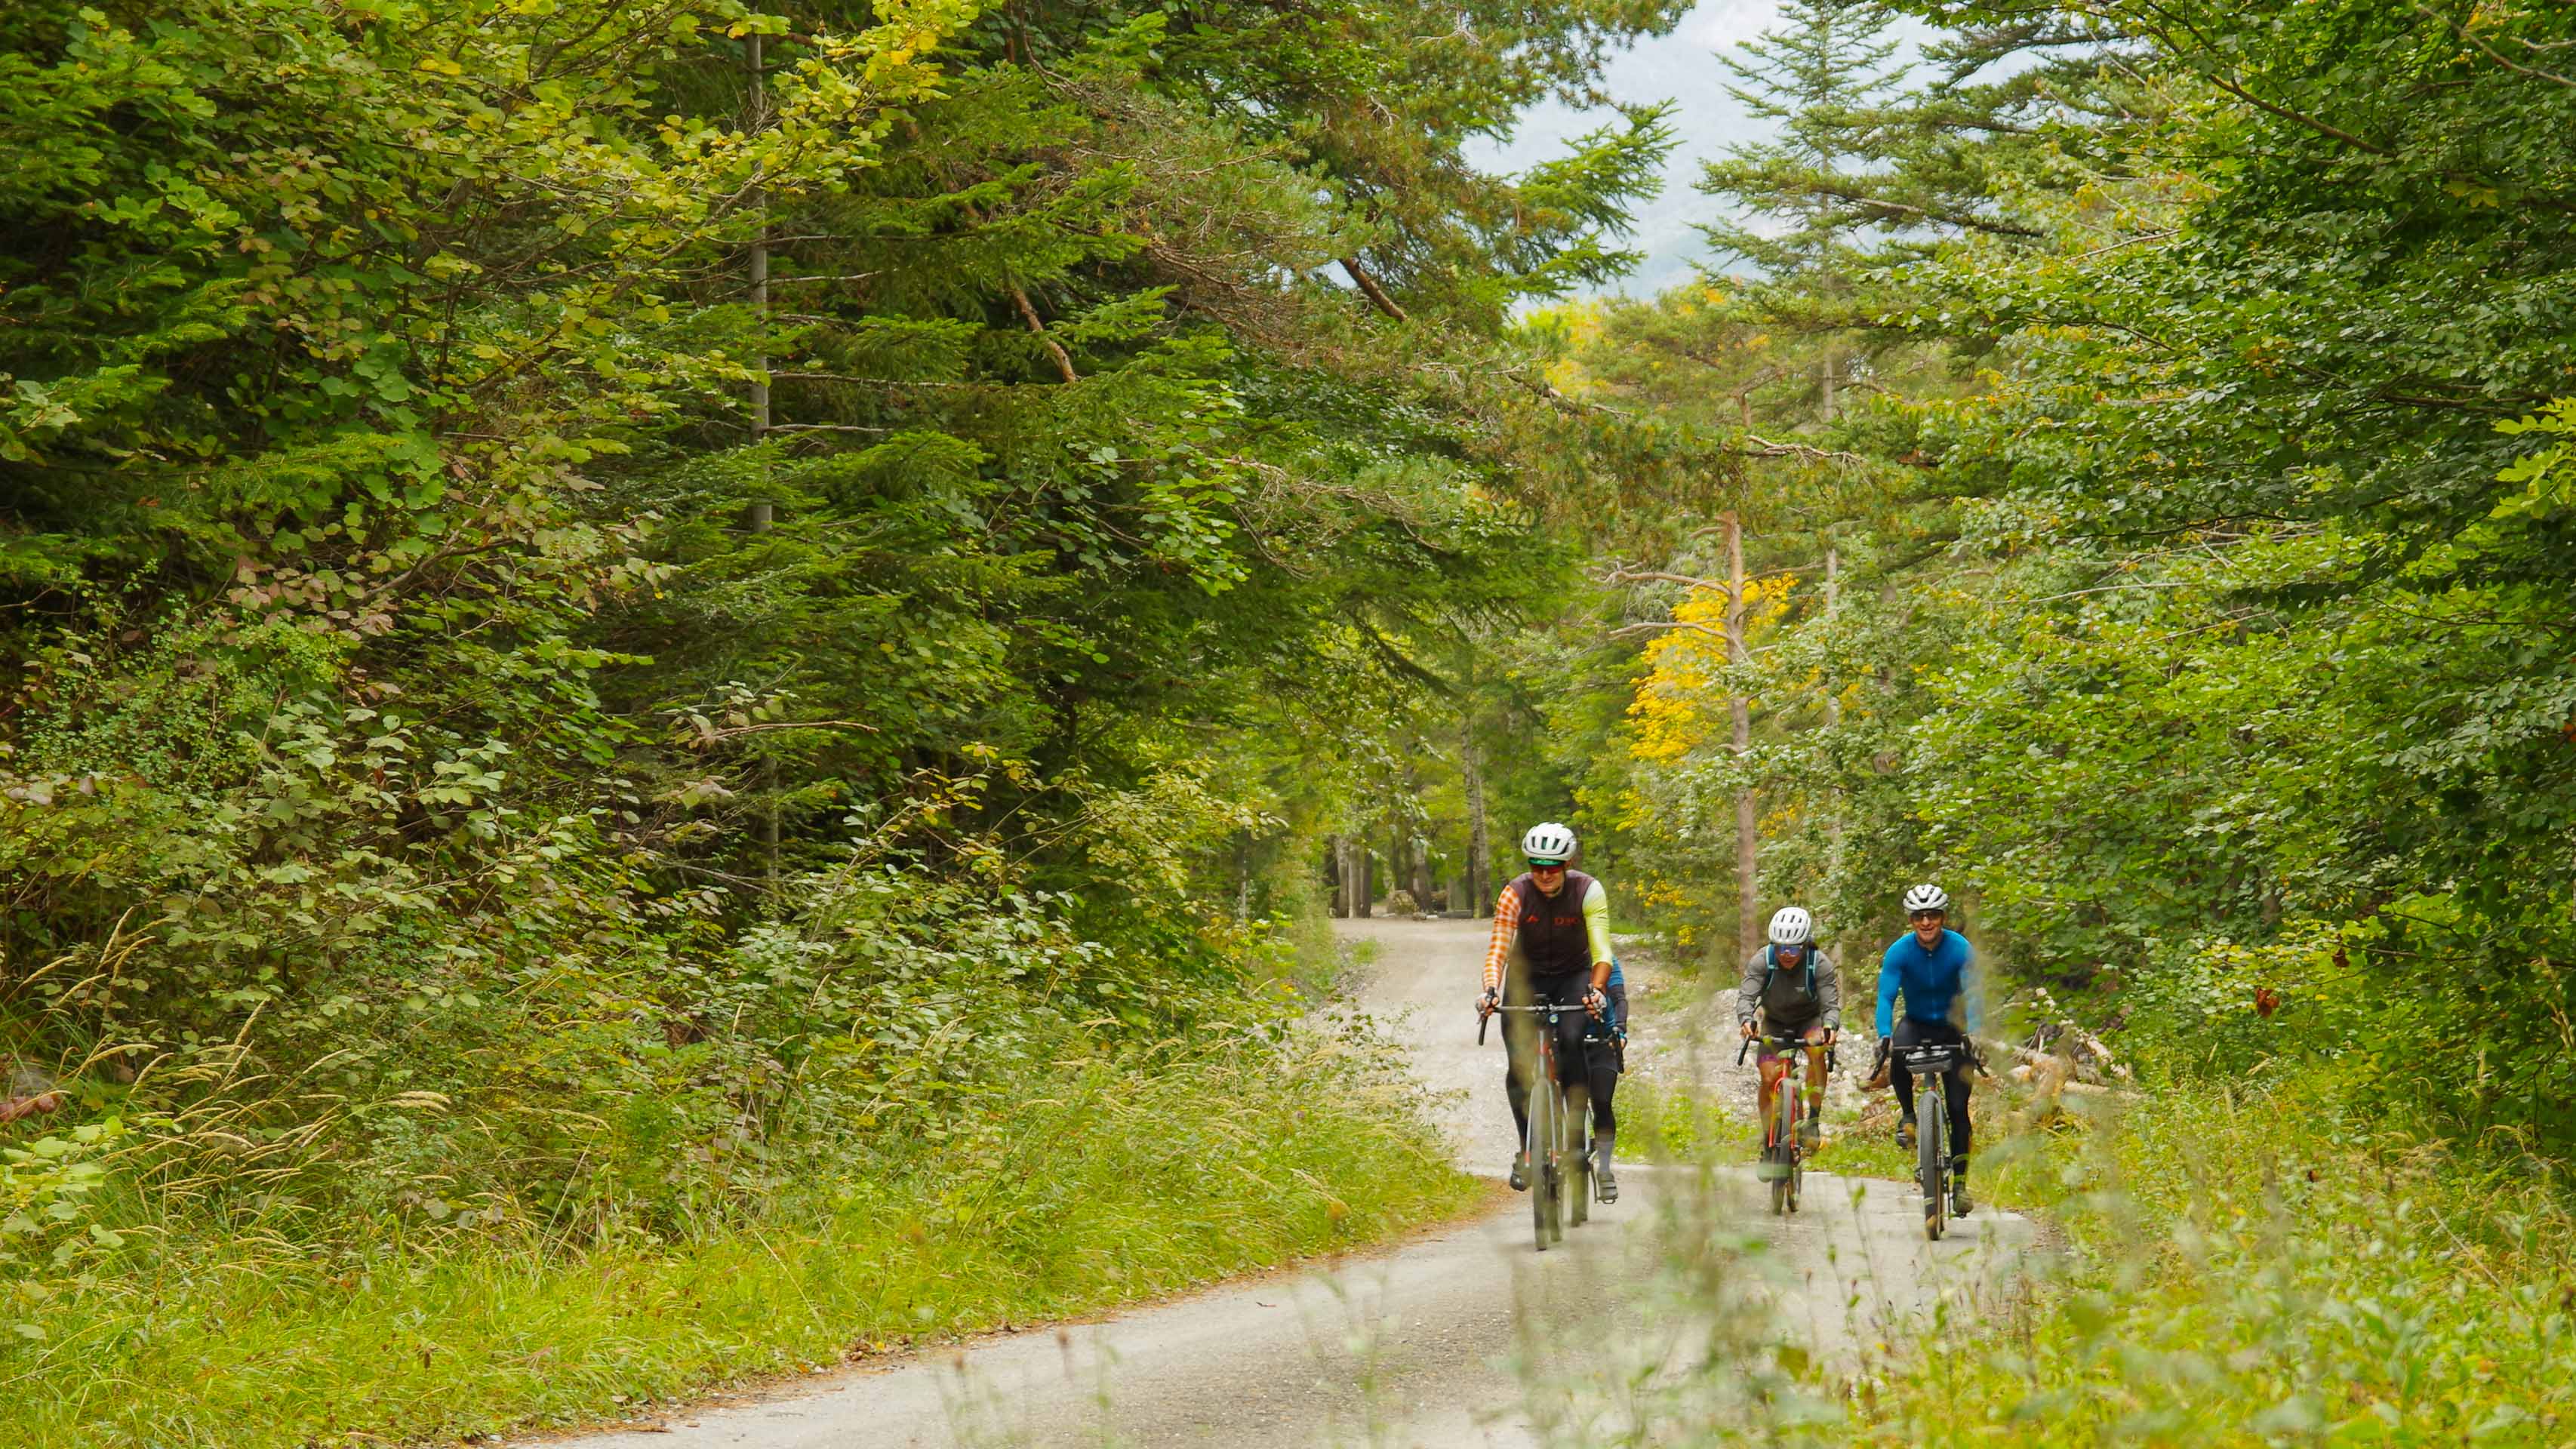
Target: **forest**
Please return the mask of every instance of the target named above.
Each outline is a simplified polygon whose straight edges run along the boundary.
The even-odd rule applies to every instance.
[[[2102,1255],[2007,1363],[1844,1386],[1778,1435],[1909,1444],[2047,1413],[2068,1442],[2554,1442],[2575,1338],[2576,929],[2576,11],[2541,0],[1786,0],[1760,40],[1707,57],[1763,131],[1719,155],[1679,156],[1666,98],[1611,93],[1609,59],[1684,22],[1680,1],[1059,0],[16,0],[0,29],[0,1438],[45,1445],[410,1443],[585,1421],[735,1377],[1143,1298],[1460,1213],[1476,1198],[1386,1052],[1306,1025],[1350,967],[1333,916],[1489,909],[1529,821],[1570,820],[1630,931],[1687,974],[1731,975],[1776,903],[1809,904],[1846,969],[1872,963],[1915,879],[1945,882],[2009,1021],[2047,1006],[2119,1052],[2154,1121],[2034,1131],[2003,1186]],[[1630,220],[1673,160],[1698,191],[1706,234],[1693,281],[1637,297]],[[1474,159],[1546,100],[1603,118],[1550,161],[1501,175]],[[2181,1221],[2184,1288],[2102,1245]]]

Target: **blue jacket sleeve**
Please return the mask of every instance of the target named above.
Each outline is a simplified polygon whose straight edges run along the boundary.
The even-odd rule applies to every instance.
[[[1892,1036],[1894,1008],[1901,981],[1898,964],[1892,949],[1882,957],[1882,968],[1878,982],[1875,1013],[1875,1023],[1878,1036],[1884,1038]]]

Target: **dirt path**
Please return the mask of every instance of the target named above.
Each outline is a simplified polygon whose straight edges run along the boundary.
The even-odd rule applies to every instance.
[[[1734,1385],[1688,1368],[1716,1345],[1762,1351],[1776,1335],[1842,1360],[1866,1353],[1940,1295],[1983,1296],[2029,1237],[2026,1223],[1983,1214],[1942,1245],[1924,1244],[1912,1200],[1894,1187],[1811,1177],[1807,1213],[1775,1223],[1749,1173],[1622,1167],[1625,1198],[1546,1255],[1533,1253],[1524,1198],[1475,1223],[1331,1268],[1269,1278],[1089,1325],[1017,1334],[822,1380],[794,1395],[671,1417],[666,1430],[601,1434],[569,1442],[591,1449],[874,1449],[878,1446],[1224,1445],[1231,1449],[1342,1444],[1441,1449],[1582,1442],[1643,1418],[1704,1413]],[[1463,1163],[1498,1176],[1512,1149],[1498,1038],[1479,1051],[1469,1010],[1485,933],[1481,922],[1351,922],[1380,952],[1362,1004],[1406,1040]],[[1640,1006],[1639,1051],[1686,1055]]]

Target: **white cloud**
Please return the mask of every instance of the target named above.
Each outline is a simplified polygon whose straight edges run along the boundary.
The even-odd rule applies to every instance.
[[[1752,39],[1773,24],[1778,12],[1777,0],[1707,0],[1692,12],[1674,34],[1704,52],[1726,49]]]

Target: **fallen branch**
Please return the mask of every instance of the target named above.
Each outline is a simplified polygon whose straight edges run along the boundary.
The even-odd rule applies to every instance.
[[[2127,1079],[2131,1076],[2129,1068],[2117,1060],[2115,1055],[2101,1039],[2075,1022],[2044,987],[2033,987],[2033,995],[2043,1014],[2041,1020],[2043,1027],[2053,1027],[2077,1046],[2090,1065],[2111,1076]]]

